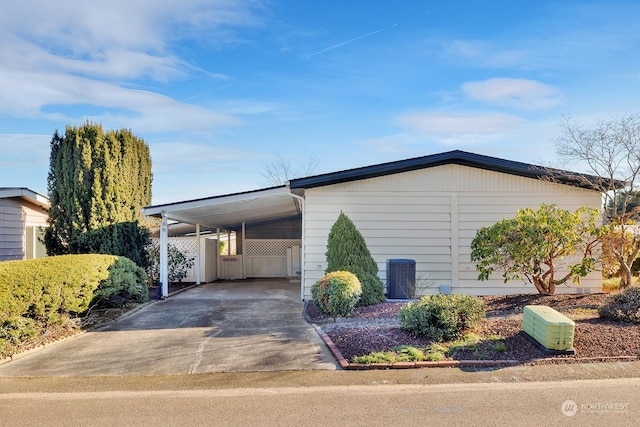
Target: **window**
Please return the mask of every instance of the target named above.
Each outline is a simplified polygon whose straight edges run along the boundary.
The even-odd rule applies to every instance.
[[[46,257],[47,255],[45,246],[43,242],[46,226],[26,225],[25,230],[25,259],[30,259]]]

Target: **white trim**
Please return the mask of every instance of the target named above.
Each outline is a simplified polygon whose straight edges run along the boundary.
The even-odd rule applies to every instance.
[[[304,301],[305,291],[305,269],[306,271],[305,262],[305,233],[306,228],[305,223],[305,215],[306,201],[304,197],[297,195],[290,191],[290,195],[300,202],[301,218],[301,246],[300,275],[300,299]]]
[[[21,198],[26,200],[48,210],[50,207],[50,201],[47,197],[33,191],[27,188],[0,188],[0,198]]]
[[[201,246],[200,248],[201,241],[200,228],[200,224],[196,224],[196,242],[197,240],[196,249],[196,285],[200,285],[201,283]]]
[[[246,224],[243,220],[242,225],[242,237],[241,242],[242,256],[243,254],[242,261],[242,278],[245,279],[247,278],[246,269],[246,258],[244,255],[246,251]],[[230,245],[230,237],[228,241],[229,243],[229,247]],[[237,233],[236,235],[236,240],[237,238]],[[237,244],[237,239],[236,241],[236,246]],[[237,255],[237,251],[236,249],[236,253]]]
[[[164,211],[162,213],[162,222],[160,230],[160,284],[162,287],[161,292],[161,296],[165,299],[168,295],[168,225],[167,218]]]
[[[151,216],[160,214],[163,212],[169,212],[179,210],[195,209],[205,207],[209,207],[217,205],[235,202],[252,200],[267,197],[281,195],[286,195],[290,194],[288,188],[283,187],[268,189],[245,193],[222,196],[218,196],[204,199],[180,202],[156,206],[144,207],[144,214]],[[174,219],[174,214],[171,214],[171,218]]]
[[[220,251],[220,228],[217,228],[216,231],[216,280],[220,279],[220,270],[221,266]]]

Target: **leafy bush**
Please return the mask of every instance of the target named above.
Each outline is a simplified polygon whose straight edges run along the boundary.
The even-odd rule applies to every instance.
[[[0,354],[4,355],[26,338],[42,333],[48,326],[65,323],[70,314],[84,313],[97,298],[104,299],[116,295],[144,302],[148,298],[145,271],[126,258],[109,255],[64,255],[23,261],[8,261],[0,263],[0,323]]]
[[[603,318],[636,323],[640,323],[640,287],[634,286],[628,288],[623,291],[610,295],[599,308],[599,314],[601,318]]]
[[[114,305],[119,306],[125,301],[145,302],[149,299],[146,273],[143,269],[127,258],[119,257],[109,268],[109,277],[101,282],[99,287],[94,293],[94,301],[100,300],[108,303],[105,305]]]
[[[460,337],[463,331],[473,327],[484,317],[486,309],[484,302],[478,297],[467,295],[449,295],[439,294],[422,297],[419,301],[406,304],[400,311],[399,316],[401,328],[415,335],[423,336],[434,341],[448,341]]]
[[[167,255],[168,261],[168,279],[169,283],[179,283],[187,276],[187,272],[194,266],[194,258],[188,258],[174,245],[169,242]],[[160,246],[158,241],[154,241],[147,249],[149,254],[150,264],[146,271],[150,279],[152,284],[159,284],[160,280],[160,275],[159,271],[160,265]]]
[[[358,278],[352,273],[345,271],[336,271],[327,274],[313,285],[311,290],[313,299],[322,312],[332,315],[334,318],[349,316],[353,311],[362,293],[362,286]]]
[[[384,285],[377,275],[378,268],[366,245],[364,238],[349,218],[342,211],[329,232],[326,255],[327,263],[326,274],[335,271],[348,271],[356,275],[362,285],[362,295],[358,303],[361,307],[384,302]]]

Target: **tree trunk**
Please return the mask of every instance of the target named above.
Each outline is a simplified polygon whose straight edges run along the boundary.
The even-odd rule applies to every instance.
[[[625,289],[627,288],[631,285],[632,281],[632,272],[630,266],[625,263],[621,263],[622,271],[621,269],[621,274],[620,289]]]
[[[555,284],[546,282],[545,280],[539,277],[533,277],[533,283],[536,288],[541,295],[554,295],[556,287]]]

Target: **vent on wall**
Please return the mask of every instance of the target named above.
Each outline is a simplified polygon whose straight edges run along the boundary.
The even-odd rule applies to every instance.
[[[407,259],[387,259],[387,297],[390,299],[409,299],[414,298],[415,290],[416,265],[415,260]]]

